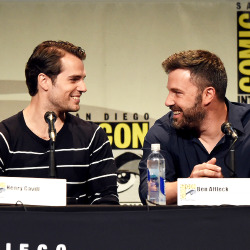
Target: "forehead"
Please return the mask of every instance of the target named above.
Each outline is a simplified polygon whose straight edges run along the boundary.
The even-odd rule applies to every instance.
[[[191,78],[190,71],[185,69],[177,69],[169,73],[168,78],[167,88],[170,90],[173,89],[179,89],[183,90],[194,89],[198,89],[196,85],[191,81]]]
[[[62,71],[61,73],[69,71],[73,71],[78,72],[84,71],[84,66],[83,61],[74,55],[70,54],[71,53],[66,53],[61,59]]]

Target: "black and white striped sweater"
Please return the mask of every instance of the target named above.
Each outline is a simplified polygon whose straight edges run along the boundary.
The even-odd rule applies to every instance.
[[[55,146],[55,158],[58,178],[62,178],[67,180],[67,196],[76,198],[80,204],[119,204],[117,192],[117,179],[115,163],[109,141],[104,130],[94,123],[85,121],[68,113],[63,127],[57,134]],[[0,123],[0,167],[3,169],[0,172],[1,176],[32,177],[47,178],[49,173],[49,153],[50,145],[49,141],[44,140],[37,136],[26,126],[22,111],[17,114],[5,120]]]

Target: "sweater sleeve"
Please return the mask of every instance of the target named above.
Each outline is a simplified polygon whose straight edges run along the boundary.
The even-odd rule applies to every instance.
[[[89,204],[109,204],[113,205],[115,204],[119,204],[119,201],[117,191],[117,171],[110,143],[104,131],[101,127],[98,127],[90,147],[90,166],[89,170],[88,191],[89,195],[88,199]]]
[[[8,157],[10,152],[9,143],[9,138],[8,133],[3,123],[1,121],[0,126],[0,176],[6,176],[5,169],[8,168]]]

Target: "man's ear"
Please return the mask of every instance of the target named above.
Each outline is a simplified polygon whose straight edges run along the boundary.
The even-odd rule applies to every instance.
[[[210,87],[205,88],[203,92],[203,103],[205,106],[210,104],[213,99],[215,98],[216,94],[216,92],[214,88],[210,86]]]
[[[41,72],[38,76],[37,83],[38,81],[38,88],[40,88],[45,91],[47,91],[49,87],[49,84],[51,84],[51,80],[46,74],[42,73]]]

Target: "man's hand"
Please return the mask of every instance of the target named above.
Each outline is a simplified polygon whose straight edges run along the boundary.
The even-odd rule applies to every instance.
[[[223,178],[222,172],[221,171],[221,167],[220,167],[214,164],[216,164],[216,158],[212,158],[212,159],[205,163],[201,164],[195,166],[189,178],[200,178],[204,177],[209,178]],[[176,204],[177,200],[177,181],[173,182],[167,182],[165,183],[166,201],[167,205],[170,204]]]
[[[200,178],[204,177],[211,178],[223,178],[222,172],[221,171],[221,167],[215,165],[216,161],[216,158],[212,158],[212,159],[205,163],[201,164],[195,166],[190,176],[190,178]]]

